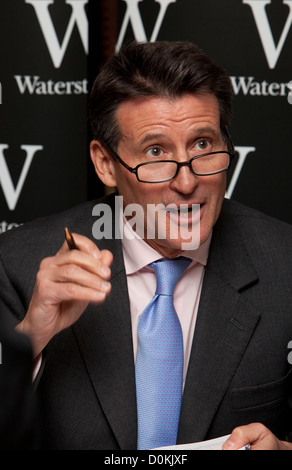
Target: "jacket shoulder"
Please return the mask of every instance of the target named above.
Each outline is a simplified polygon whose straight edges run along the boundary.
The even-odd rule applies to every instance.
[[[292,252],[292,225],[271,216],[232,200],[225,200],[222,209],[218,222],[218,227],[221,234],[227,230],[233,230],[235,227],[241,234],[242,239],[251,250],[256,250],[260,245],[260,252],[265,249],[275,253],[285,252],[288,257]]]
[[[261,222],[276,226],[281,227],[285,230],[292,231],[292,225],[286,222],[280,220],[274,217],[264,213],[256,209],[247,206],[243,204],[236,201],[232,200],[225,199],[222,207],[221,216],[227,218],[232,218],[240,220],[241,218],[247,222],[249,221],[252,224],[262,223]]]
[[[64,241],[65,235],[64,229],[67,227],[73,232],[80,233],[92,239],[92,212],[94,207],[97,203],[107,201],[108,197],[86,202],[61,212],[43,217],[27,222],[0,235],[0,256],[5,264],[9,264],[14,265],[22,260],[34,260],[38,263],[43,258],[49,256],[53,256],[60,248]]]

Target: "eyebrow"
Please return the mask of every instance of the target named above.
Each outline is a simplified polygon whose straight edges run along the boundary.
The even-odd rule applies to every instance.
[[[219,128],[218,131],[213,128],[209,126],[205,126],[197,129],[193,129],[193,135],[198,135],[211,134],[215,137],[217,137],[221,135],[221,131]],[[150,133],[152,134],[147,134],[138,144],[143,145],[148,142],[154,140],[158,140],[162,138],[167,138],[166,134],[160,133]]]
[[[152,134],[148,134],[138,143],[141,145],[143,145],[148,142],[152,140],[158,140],[166,137],[166,135],[162,133],[154,133]]]
[[[220,128],[216,129],[216,131],[213,127],[207,126],[203,127],[197,129],[194,129],[194,134],[202,135],[207,134],[211,134],[215,137],[221,134],[221,132]]]

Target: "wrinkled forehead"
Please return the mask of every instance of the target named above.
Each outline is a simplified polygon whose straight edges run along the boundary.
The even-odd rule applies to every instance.
[[[149,133],[163,134],[164,131],[169,131],[173,130],[182,132],[189,128],[208,128],[212,129],[214,133],[220,132],[220,114],[218,102],[214,94],[188,94],[172,99],[158,96],[143,97],[126,101],[119,106],[116,112],[116,119],[119,130],[119,138],[146,140]]]

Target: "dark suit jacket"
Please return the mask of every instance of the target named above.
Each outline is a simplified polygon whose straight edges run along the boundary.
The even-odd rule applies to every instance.
[[[37,448],[38,436],[36,417],[36,403],[32,380],[33,365],[32,356],[32,348],[28,337],[15,331],[15,321],[7,310],[6,306],[2,304],[0,298],[0,450],[29,450]]]
[[[292,227],[230,201],[225,201],[221,215],[214,229],[208,262],[205,274],[182,405],[178,436],[178,443],[198,441],[230,433],[235,426],[257,421],[262,422],[282,439],[292,427],[289,404],[292,394],[288,344],[292,337]],[[76,324],[56,336],[46,348],[44,369],[38,386],[42,415],[43,447],[49,449],[135,449],[137,429],[134,364],[128,294],[120,240],[99,240],[97,244],[112,251],[114,256],[112,271],[112,291],[103,305],[90,305]],[[1,296],[14,314],[20,319],[24,316],[30,300],[40,261],[45,257],[54,255],[64,241],[64,226],[92,238],[92,226],[96,218],[91,216],[96,200],[60,214],[29,223],[0,237],[0,253],[2,260],[0,271]],[[113,205],[113,196],[108,199]]]

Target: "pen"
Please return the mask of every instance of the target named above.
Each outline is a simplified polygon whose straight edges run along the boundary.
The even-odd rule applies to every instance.
[[[65,227],[65,236],[69,250],[74,250],[74,249],[78,250],[78,247],[77,247],[75,242],[73,236],[67,227]]]

